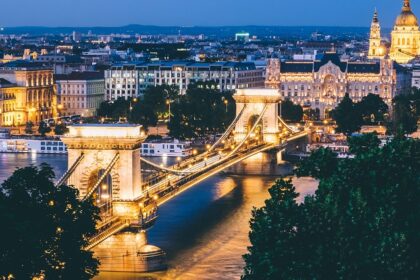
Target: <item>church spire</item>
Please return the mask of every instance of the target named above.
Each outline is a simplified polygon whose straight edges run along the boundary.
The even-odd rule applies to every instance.
[[[379,22],[377,9],[375,8],[373,19],[373,23],[378,23]]]

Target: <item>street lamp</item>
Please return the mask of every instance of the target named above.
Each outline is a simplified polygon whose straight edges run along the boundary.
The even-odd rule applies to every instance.
[[[228,102],[228,101],[226,98],[224,101],[226,112],[227,114],[228,110],[228,106],[227,108]]]
[[[171,121],[171,100],[167,99],[166,102],[166,103],[168,106],[169,120],[170,123]]]

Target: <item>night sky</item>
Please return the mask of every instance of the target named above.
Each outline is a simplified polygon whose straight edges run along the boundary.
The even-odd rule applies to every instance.
[[[194,25],[207,26],[234,25],[270,25],[293,26],[369,26],[374,8],[378,8],[381,23],[385,27],[391,27],[402,6],[402,0],[244,0],[64,0],[10,0],[1,2],[0,26],[120,26],[130,24],[159,25],[173,25],[190,26]],[[420,16],[420,0],[412,0],[412,9]]]

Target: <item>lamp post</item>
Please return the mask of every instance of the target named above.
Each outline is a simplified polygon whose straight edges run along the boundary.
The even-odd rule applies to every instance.
[[[226,114],[228,111],[228,106],[227,108],[228,104],[228,100],[226,98],[224,101]]]
[[[166,102],[166,103],[168,106],[169,120],[170,123],[171,121],[171,100],[167,99]]]

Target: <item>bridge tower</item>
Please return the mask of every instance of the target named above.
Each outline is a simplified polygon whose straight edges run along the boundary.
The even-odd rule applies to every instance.
[[[142,130],[142,126],[126,124],[85,124],[69,126],[69,133],[61,138],[68,148],[68,172],[60,179],[59,183],[66,183],[75,187],[79,190],[81,199],[94,196],[98,205],[101,206],[108,202],[112,208],[112,215],[127,218],[137,219],[139,211],[138,206],[132,202],[135,198],[141,195],[140,145],[145,138],[145,134]]]
[[[247,137],[248,133],[255,124],[256,120],[260,120],[258,126],[255,131],[251,136],[258,138],[266,143],[270,143],[275,144],[279,143],[279,133],[280,135],[278,112],[278,105],[281,100],[280,92],[276,89],[239,89],[233,96],[236,102],[236,110],[237,114],[241,114],[235,126],[235,142],[240,142]]]

